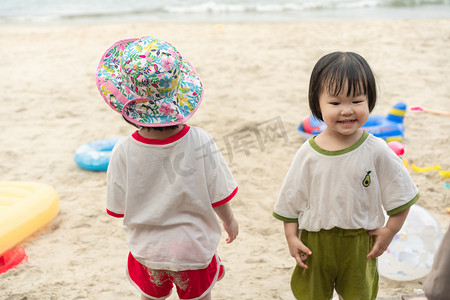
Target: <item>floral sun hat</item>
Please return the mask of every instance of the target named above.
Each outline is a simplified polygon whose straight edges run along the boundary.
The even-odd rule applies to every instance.
[[[149,127],[157,127],[174,125],[182,123],[191,117],[197,109],[202,99],[203,93],[203,86],[192,65],[180,55],[176,48],[167,42],[149,37],[144,37],[139,39],[127,39],[116,42],[105,52],[101,59],[97,69],[96,83],[100,93],[106,102],[111,108],[120,113],[128,120],[137,125]]]

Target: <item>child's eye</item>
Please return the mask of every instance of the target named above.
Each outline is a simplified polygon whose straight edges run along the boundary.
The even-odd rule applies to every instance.
[[[352,102],[355,104],[357,104],[362,102],[364,101],[358,100]]]
[[[334,106],[341,104],[338,102],[330,102],[331,105],[336,105]]]

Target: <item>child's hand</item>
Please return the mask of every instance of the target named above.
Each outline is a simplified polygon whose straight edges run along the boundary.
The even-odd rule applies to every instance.
[[[239,230],[239,226],[237,221],[234,217],[229,221],[231,222],[225,223],[224,221],[223,225],[225,230],[228,234],[228,238],[226,240],[227,243],[231,243],[237,237]]]
[[[221,220],[222,220],[225,231],[228,233],[228,238],[226,239],[227,243],[231,243],[237,236],[239,231],[239,226],[237,221],[234,217],[231,207],[229,203],[224,204],[214,208],[214,210]]]
[[[383,227],[378,229],[369,231],[369,235],[372,236],[376,236],[376,241],[373,247],[367,256],[367,258],[371,258],[369,257],[375,258],[381,256],[386,250],[394,237],[396,233],[390,229],[386,227]]]
[[[284,227],[285,235],[288,245],[291,256],[295,258],[299,266],[305,269],[308,269],[308,266],[303,262],[307,260],[308,256],[312,254],[311,250],[305,246],[298,236],[299,236],[298,227],[298,223],[294,222],[292,223],[288,222],[284,222]]]
[[[307,260],[308,256],[312,254],[312,253],[309,248],[307,248],[299,238],[295,236],[293,236],[288,239],[287,240],[291,256],[294,257],[297,262],[297,264],[301,267],[308,270],[308,266],[303,262]]]
[[[374,245],[372,249],[367,256],[367,258],[371,257],[375,258],[378,257],[384,253],[391,242],[395,235],[401,228],[409,212],[409,208],[389,217],[385,227],[369,231],[369,235],[373,236],[374,235],[377,237]]]

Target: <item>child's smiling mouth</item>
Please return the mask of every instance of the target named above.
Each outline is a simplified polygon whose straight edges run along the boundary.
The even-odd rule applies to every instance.
[[[355,120],[357,119],[353,119],[351,120],[344,120],[338,121],[338,123],[345,124],[351,124],[357,121]]]

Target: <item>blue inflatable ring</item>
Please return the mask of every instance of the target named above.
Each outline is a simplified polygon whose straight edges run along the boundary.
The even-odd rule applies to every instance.
[[[74,156],[75,161],[81,168],[92,171],[105,171],[107,170],[111,155],[111,151],[120,138],[119,136],[114,138],[110,138],[92,141],[88,143],[82,145],[76,149]]]

